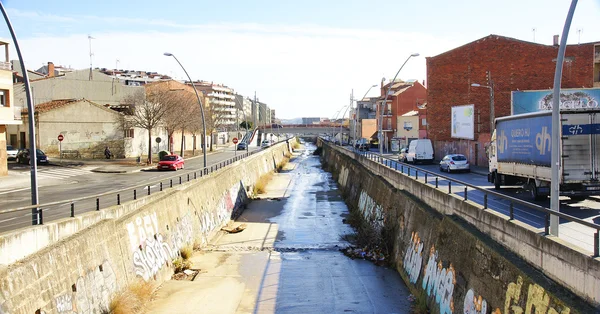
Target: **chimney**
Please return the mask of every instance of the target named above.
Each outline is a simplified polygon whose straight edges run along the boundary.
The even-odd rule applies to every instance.
[[[555,46],[559,46],[559,35],[554,35],[553,38],[553,45]]]
[[[55,70],[53,62],[48,62],[48,77],[52,77],[56,76],[53,74],[55,74]]]

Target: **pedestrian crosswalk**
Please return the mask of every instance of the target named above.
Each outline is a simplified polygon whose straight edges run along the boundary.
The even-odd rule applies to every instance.
[[[39,178],[63,179],[65,179],[82,175],[90,174],[90,170],[85,168],[56,167],[47,168],[39,167],[37,173]],[[29,175],[29,172],[25,172],[21,174]]]

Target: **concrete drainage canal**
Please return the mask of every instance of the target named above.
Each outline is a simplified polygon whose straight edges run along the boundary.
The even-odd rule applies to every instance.
[[[350,213],[331,174],[322,169],[319,156],[312,155],[316,148],[313,144],[306,143],[279,172],[274,174],[264,193],[259,195],[236,222],[245,224],[245,230],[237,233],[222,233],[214,239],[208,249],[192,254],[190,267],[200,271],[191,281],[168,281],[159,289],[151,307],[151,313],[398,313],[411,313],[415,303],[399,274],[393,268],[388,268],[387,252],[376,240],[365,236],[350,226],[353,221],[360,230],[359,218]]]

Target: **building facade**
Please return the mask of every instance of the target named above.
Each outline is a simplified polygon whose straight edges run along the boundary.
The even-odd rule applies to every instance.
[[[380,120],[383,116],[383,121],[381,129],[383,134],[382,138],[384,150],[389,150],[391,139],[395,137],[401,137],[400,133],[405,133],[398,126],[399,117],[409,112],[418,110],[418,103],[426,100],[427,94],[427,90],[422,84],[417,81],[400,81],[391,82],[381,85],[381,94],[379,102],[379,106],[377,106],[377,116]],[[386,94],[389,88],[389,93],[385,106],[382,105],[386,99]],[[381,111],[383,108],[383,115]]]
[[[8,174],[7,153],[7,145],[13,145],[17,147],[18,140],[16,136],[8,133],[8,128],[16,126],[21,124],[20,115],[15,115],[16,111],[13,92],[13,75],[12,68],[9,57],[9,43],[4,41],[0,41],[0,55],[4,53],[4,59],[0,59],[0,143],[0,176],[5,176]]]
[[[435,156],[442,156],[449,153],[464,153],[475,165],[487,165],[486,147],[489,143],[493,129],[493,118],[511,115],[511,92],[519,90],[539,90],[552,88],[558,48],[558,37],[554,38],[555,45],[539,44],[496,35],[490,35],[433,57],[426,58],[427,70],[427,108],[428,124],[427,135],[434,143]],[[561,88],[589,88],[598,84],[600,77],[596,77],[599,70],[600,52],[599,43],[585,43],[576,45],[569,45],[566,50]],[[474,105],[475,122],[473,140],[451,138],[451,108],[456,105]],[[493,89],[493,111],[492,106],[490,89]],[[477,83],[481,86],[471,86]]]
[[[234,90],[224,85],[216,84],[204,81],[194,81],[193,84],[197,90],[204,93],[208,100],[208,107],[210,107],[212,112],[216,129],[220,131],[232,131],[236,129],[236,106]],[[188,81],[187,84],[191,84]]]

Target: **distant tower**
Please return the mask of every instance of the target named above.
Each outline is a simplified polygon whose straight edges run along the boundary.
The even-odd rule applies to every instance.
[[[536,40],[535,38],[536,28],[532,28],[533,37],[533,41],[535,44]]]
[[[582,27],[581,29],[580,27],[578,30],[577,28],[578,38],[578,44],[580,44],[581,34],[583,31]]]
[[[96,39],[91,36],[92,35],[88,35],[89,47],[90,66],[89,76],[89,80],[92,80],[93,76],[92,74],[93,70],[92,63],[92,58],[93,54],[92,51],[91,40],[94,39]]]

